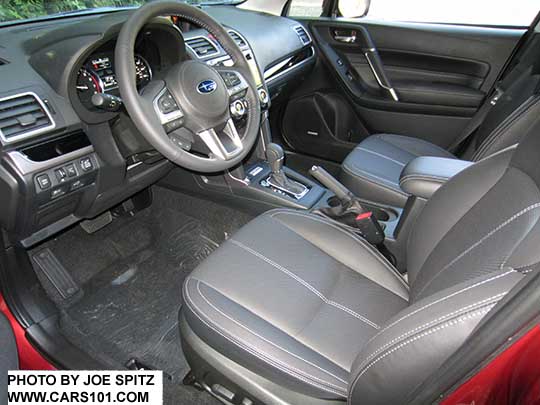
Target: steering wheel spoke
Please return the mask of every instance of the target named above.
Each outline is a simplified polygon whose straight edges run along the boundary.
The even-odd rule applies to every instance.
[[[227,88],[227,92],[230,99],[234,99],[243,96],[248,91],[249,85],[246,79],[239,69],[233,67],[229,67],[221,66],[215,68],[223,79]]]
[[[219,129],[213,128],[202,131],[197,134],[202,141],[203,141],[210,151],[213,157],[220,160],[227,161],[233,159],[243,152],[244,146],[233,120],[229,118],[224,127]]]

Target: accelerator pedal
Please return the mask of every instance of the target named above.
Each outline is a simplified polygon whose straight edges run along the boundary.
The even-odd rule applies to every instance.
[[[113,222],[113,217],[110,211],[108,211],[93,219],[82,221],[80,224],[83,230],[89,234],[92,234],[98,231]]]
[[[63,299],[66,300],[72,297],[80,291],[80,288],[65,268],[59,261],[54,254],[48,247],[32,255],[32,259],[37,265],[39,269],[45,276]]]

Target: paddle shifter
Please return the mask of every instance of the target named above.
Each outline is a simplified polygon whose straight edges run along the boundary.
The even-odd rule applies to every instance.
[[[341,204],[319,209],[322,214],[359,230],[366,240],[372,244],[382,247],[385,236],[384,231],[372,211],[364,209],[359,199],[349,190],[322,167],[314,166],[308,172],[324,186],[334,193]]]
[[[306,186],[288,178],[283,169],[284,157],[284,152],[281,146],[271,143],[266,146],[266,158],[272,172],[267,181],[268,185],[274,189],[292,196],[298,199],[302,198],[309,190]]]

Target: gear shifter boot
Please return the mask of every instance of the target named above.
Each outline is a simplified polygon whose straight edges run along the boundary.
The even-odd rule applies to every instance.
[[[302,198],[309,190],[307,187],[293,180],[289,179],[283,170],[284,156],[284,152],[281,146],[270,142],[266,149],[266,158],[272,172],[270,176],[267,180],[267,183],[273,188],[282,192],[289,194],[298,199]]]

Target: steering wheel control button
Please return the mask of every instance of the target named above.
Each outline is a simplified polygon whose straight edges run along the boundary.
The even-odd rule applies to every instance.
[[[239,119],[243,117],[246,113],[246,108],[242,100],[238,100],[234,102],[233,102],[230,107],[230,111],[233,118]]]
[[[77,172],[75,166],[72,164],[70,164],[66,166],[65,169],[66,172],[68,177],[73,177],[77,176]]]
[[[81,167],[84,172],[88,172],[92,170],[93,170],[94,167],[92,161],[89,157],[84,157],[86,158],[82,158],[79,163]]]
[[[63,182],[66,180],[67,174],[65,169],[63,168],[58,168],[60,169],[56,169],[55,172],[56,177],[59,182]]]
[[[171,134],[169,137],[172,142],[177,146],[184,150],[189,151],[191,148],[192,144],[181,136],[176,134]]]
[[[165,124],[164,127],[165,131],[168,133],[175,131],[175,130],[180,128],[183,124],[183,119],[181,118],[179,118]]]
[[[167,91],[163,94],[163,95],[159,97],[158,102],[159,109],[161,113],[166,114],[168,114],[179,109],[172,95]]]
[[[37,176],[36,180],[41,190],[45,190],[51,187],[51,181],[48,175],[47,174],[43,174],[38,176]]]

